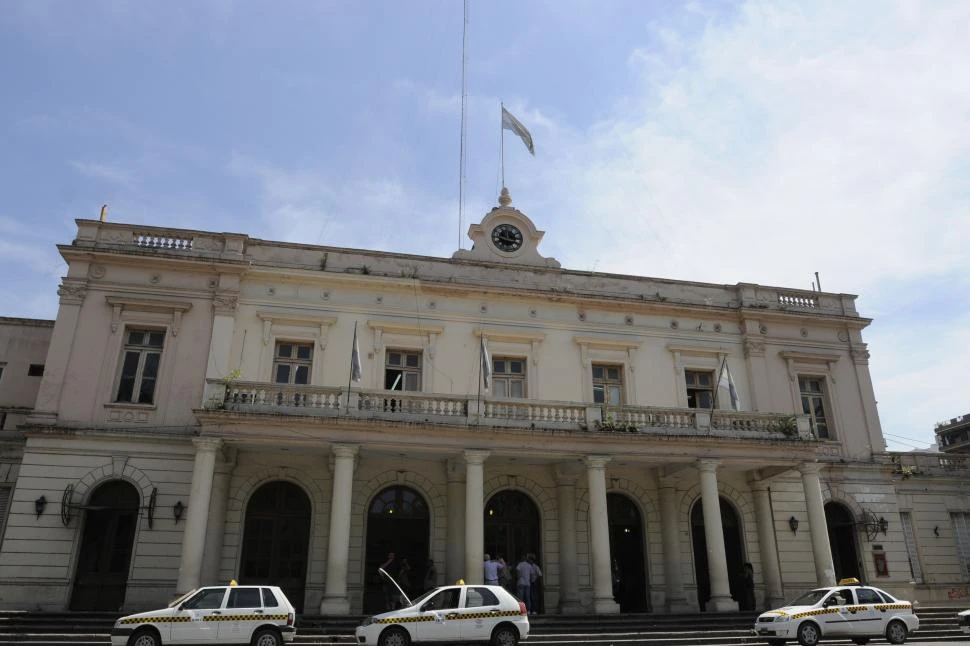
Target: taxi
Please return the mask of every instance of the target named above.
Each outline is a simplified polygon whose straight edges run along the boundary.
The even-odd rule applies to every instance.
[[[396,587],[407,604],[405,607],[366,618],[356,629],[357,644],[364,646],[408,646],[413,643],[440,642],[452,643],[467,642],[487,642],[495,646],[514,646],[521,640],[525,640],[529,633],[529,621],[525,604],[499,585],[467,585],[460,581],[454,585],[434,588],[411,602],[390,575],[380,570]]]
[[[116,621],[111,632],[111,643],[116,646],[154,646],[203,643],[220,644],[251,644],[255,646],[279,646],[293,641],[295,634],[295,610],[279,587],[258,585],[238,585],[233,581],[228,585],[203,587],[178,597],[167,608],[125,616]]]
[[[839,580],[839,585],[814,589],[782,607],[762,613],[756,620],[754,631],[757,636],[765,638],[770,646],[779,646],[787,640],[796,640],[803,646],[813,646],[824,638],[847,638],[857,644],[866,644],[873,638],[884,638],[893,644],[904,644],[909,633],[918,630],[919,621],[914,611],[914,604],[897,599],[883,590],[874,587],[861,585],[856,578]]]

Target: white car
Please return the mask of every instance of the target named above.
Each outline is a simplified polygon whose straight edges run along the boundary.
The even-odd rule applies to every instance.
[[[204,643],[219,644],[251,644],[255,646],[279,646],[293,641],[295,634],[295,610],[279,587],[255,585],[237,585],[233,582],[228,585],[203,587],[181,596],[164,609],[130,615],[117,619],[111,632],[111,643],[116,646],[155,646]]]
[[[406,607],[366,618],[356,629],[357,643],[361,646],[408,646],[412,643],[439,642],[453,643],[464,642],[487,642],[495,646],[513,646],[528,637],[529,623],[526,605],[499,585],[466,585],[462,583],[436,588],[411,601],[387,573],[380,570],[395,585],[407,603]]]
[[[848,638],[856,644],[866,644],[873,638],[886,638],[891,644],[904,644],[909,633],[918,630],[919,621],[914,612],[914,605],[907,601],[898,600],[881,589],[860,585],[857,579],[843,579],[838,586],[820,588],[810,591],[781,608],[762,613],[757,619],[754,628],[756,635],[767,639],[768,645],[779,646],[787,640],[796,640],[803,646],[813,646],[824,638]]]
[[[957,615],[957,618],[959,626],[962,632],[966,634],[970,634],[970,609],[959,612]]]

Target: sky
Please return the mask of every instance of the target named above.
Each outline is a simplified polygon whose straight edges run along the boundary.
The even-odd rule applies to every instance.
[[[970,341],[970,4],[964,0],[850,2],[571,0],[469,0],[465,38],[466,130],[464,178],[459,183],[463,10],[460,0],[273,0],[166,2],[3,0],[0,23],[0,315],[54,319],[57,285],[66,268],[54,246],[74,239],[74,218],[96,218],[105,202],[112,221],[245,233],[255,237],[446,257],[468,246],[467,227],[495,205],[500,186],[500,104],[532,131],[535,158],[512,136],[505,136],[505,179],[516,205],[547,233],[539,250],[571,269],[731,284],[745,282],[810,290],[817,270],[823,291],[857,294],[859,313],[875,320],[865,333],[882,428],[892,451],[930,447],[935,423],[970,412],[967,383]]]

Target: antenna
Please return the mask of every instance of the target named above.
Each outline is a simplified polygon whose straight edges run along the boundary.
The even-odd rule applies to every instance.
[[[468,0],[464,0],[463,13],[461,68],[461,106],[460,139],[459,182],[459,199],[458,248],[463,249],[462,235],[463,223],[463,189],[466,167],[465,153],[466,141],[466,117],[467,95],[466,75],[467,61],[466,50],[468,18]]]
[[[821,292],[822,290],[820,282],[819,273],[817,270],[815,273],[814,271],[815,279],[815,283],[818,287],[818,291]]]

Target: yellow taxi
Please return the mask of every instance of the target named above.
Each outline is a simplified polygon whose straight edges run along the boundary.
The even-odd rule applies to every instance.
[[[356,629],[357,643],[361,646],[408,646],[415,643],[441,642],[450,643],[472,642],[489,643],[493,646],[515,646],[521,640],[525,640],[529,633],[529,620],[525,604],[501,586],[493,585],[467,585],[460,581],[454,585],[438,587],[425,593],[413,601],[408,598],[393,579],[383,570],[378,570],[395,585],[406,603],[405,607],[366,618]]]
[[[280,646],[293,641],[295,634],[295,610],[279,586],[238,585],[233,581],[228,585],[203,587],[180,596],[163,609],[128,615],[117,620],[111,632],[111,643],[115,646],[154,646],[207,643],[216,644],[251,644],[255,646]]]
[[[857,579],[842,579],[837,586],[818,588],[806,593],[783,607],[762,613],[755,622],[754,632],[772,646],[781,646],[787,640],[796,640],[803,646],[814,646],[824,638],[848,638],[856,644],[866,644],[873,638],[884,638],[893,644],[903,644],[909,635],[920,627],[913,603],[897,599],[881,589],[860,584]]]

